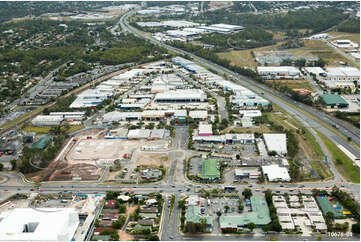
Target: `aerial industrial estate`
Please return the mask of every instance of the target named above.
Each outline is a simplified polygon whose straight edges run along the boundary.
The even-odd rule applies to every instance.
[[[241,240],[250,241],[289,240],[339,240],[360,241],[360,165],[359,158],[360,82],[359,59],[360,31],[359,2],[203,2],[139,2],[132,4],[116,2],[54,2],[0,2],[0,9],[0,229],[0,241],[56,241]],[[13,7],[19,10],[11,14]]]

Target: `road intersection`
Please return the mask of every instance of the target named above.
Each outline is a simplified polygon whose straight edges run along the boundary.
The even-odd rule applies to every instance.
[[[50,193],[55,193],[68,191],[94,194],[109,191],[116,191],[141,193],[158,192],[166,196],[175,194],[175,202],[173,210],[168,207],[164,209],[161,240],[226,240],[266,240],[264,236],[256,237],[252,235],[234,236],[217,235],[211,236],[191,236],[182,234],[179,230],[179,210],[177,204],[181,197],[197,193],[202,189],[223,189],[224,185],[220,184],[209,185],[200,183],[196,183],[187,179],[184,174],[183,160],[189,157],[194,151],[187,150],[188,126],[175,126],[174,148],[168,152],[172,162],[166,178],[162,181],[148,184],[127,184],[96,182],[43,182],[39,188],[39,192]],[[337,122],[305,105],[294,101],[274,91],[268,89],[251,79],[237,74],[215,64],[189,53],[164,44],[141,34],[126,22],[132,11],[124,15],[120,22],[122,29],[126,29],[131,32],[154,43],[180,54],[186,54],[205,66],[222,74],[229,75],[232,80],[263,96],[280,107],[299,121],[312,133],[320,144],[323,151],[327,156],[331,157],[315,131],[319,131],[335,143],[342,145],[353,154],[359,156],[359,151],[338,134],[327,127],[324,123],[331,125]],[[249,187],[256,194],[271,190],[278,193],[298,194],[298,192],[311,193],[313,189],[331,190],[335,185],[352,194],[358,201],[360,195],[359,184],[346,182],[336,169],[334,165],[330,160],[330,168],[334,175],[333,180],[288,184],[271,183],[265,184],[235,184],[236,190],[240,192]],[[0,177],[5,178],[0,181],[0,190],[23,193],[33,192],[36,188],[36,184],[27,180],[22,174],[10,172],[0,172]],[[359,145],[359,134],[349,127],[341,126],[339,131],[350,137]],[[300,236],[265,235],[278,240],[300,240]],[[221,117],[228,117],[221,98],[212,93],[219,103]],[[95,115],[86,125],[90,126],[92,121],[99,115]],[[324,240],[332,240],[332,238],[325,237]]]

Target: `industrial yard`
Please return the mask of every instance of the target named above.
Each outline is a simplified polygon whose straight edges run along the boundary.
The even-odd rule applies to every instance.
[[[52,2],[44,3],[30,2],[0,3],[0,45],[1,50],[0,68],[0,241],[168,241],[223,240],[242,241],[359,240],[360,220],[359,103],[360,82],[359,57],[359,5],[355,2],[221,2],[162,2],[146,1],[127,4],[116,2]],[[15,13],[8,10],[16,5]]]

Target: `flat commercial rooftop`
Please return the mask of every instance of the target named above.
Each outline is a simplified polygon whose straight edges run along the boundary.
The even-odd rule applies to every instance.
[[[263,135],[268,151],[274,151],[278,153],[279,154],[287,154],[287,141],[286,134],[275,134],[271,133],[269,134],[263,134]]]
[[[282,167],[280,167],[277,165],[271,165],[267,166],[262,166],[263,173],[267,176],[269,181],[290,181],[291,179],[288,172],[286,168]]]
[[[236,228],[239,226],[245,226],[250,223],[253,223],[257,225],[265,225],[270,223],[271,219],[269,213],[269,209],[266,201],[264,197],[262,196],[253,196],[249,199],[251,200],[252,212],[242,213],[244,214],[238,215],[224,215],[220,216],[220,225],[221,229],[228,228]]]
[[[79,224],[79,220],[78,213],[72,208],[56,208],[56,210],[49,208],[42,208],[41,210],[37,210],[30,208],[16,208],[16,209],[0,214],[0,240],[15,241],[69,241],[72,239]]]

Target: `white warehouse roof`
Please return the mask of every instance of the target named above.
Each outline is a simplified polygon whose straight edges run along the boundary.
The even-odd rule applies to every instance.
[[[49,115],[52,116],[59,116],[66,115],[64,116],[71,115],[77,115],[82,116],[80,115],[85,115],[85,112],[50,112]]]
[[[286,134],[281,133],[281,134],[268,133],[267,135],[266,133],[262,135],[265,141],[268,151],[274,151],[281,155],[283,154],[287,154],[287,143]]]
[[[191,22],[188,21],[180,20],[170,20],[168,21],[164,21],[161,23],[165,26],[180,28],[181,27],[190,27],[197,26],[200,24]]]
[[[0,240],[17,241],[25,240],[28,241],[68,241],[72,240],[74,234],[79,224],[79,219],[78,214],[74,208],[49,208],[42,208],[41,210],[37,210],[30,208],[17,208],[11,211],[3,212],[0,216]],[[26,227],[29,232],[23,232]]]
[[[135,119],[140,120],[141,118],[141,112],[127,112],[111,111],[113,112],[109,112],[103,115],[103,121],[106,122],[112,122],[123,121],[129,119]]]
[[[208,114],[206,110],[193,110],[195,111],[190,111],[189,114],[190,117],[194,119],[207,119],[208,115]]]
[[[234,31],[244,29],[244,28],[245,27],[236,25],[224,24],[214,24],[209,27],[221,28]]]
[[[201,135],[212,135],[213,133],[212,129],[212,125],[210,124],[199,124],[198,131],[200,136]]]
[[[260,110],[240,110],[239,112],[242,117],[257,117],[262,116],[262,114]]]
[[[327,72],[320,67],[305,67],[304,70],[309,73],[314,73],[312,74],[318,75],[322,73],[326,73]]]
[[[202,102],[206,100],[207,97],[203,91],[199,89],[182,89],[178,90],[173,90],[161,93],[157,93],[155,97],[155,101],[167,101],[171,100],[178,101],[185,101],[187,102],[192,100],[193,101],[197,101],[197,100]]]
[[[33,125],[37,126],[37,125],[41,126],[42,125],[58,125],[64,120],[63,116],[58,116],[42,115],[38,115],[31,121]]]
[[[151,133],[151,130],[145,129],[136,129],[132,130],[129,130],[128,134],[128,138],[131,139],[145,139],[149,137]]]
[[[267,175],[269,181],[289,181],[291,180],[288,172],[286,168],[282,167],[280,167],[277,165],[270,165],[268,166],[262,166],[262,170],[265,175]]]
[[[300,72],[296,67],[290,66],[258,66],[257,69],[258,73],[262,74],[263,73],[284,73],[295,74],[299,74]]]
[[[353,67],[335,67],[333,68],[326,68],[327,72],[327,75],[340,76],[360,76],[360,72],[357,68]]]

